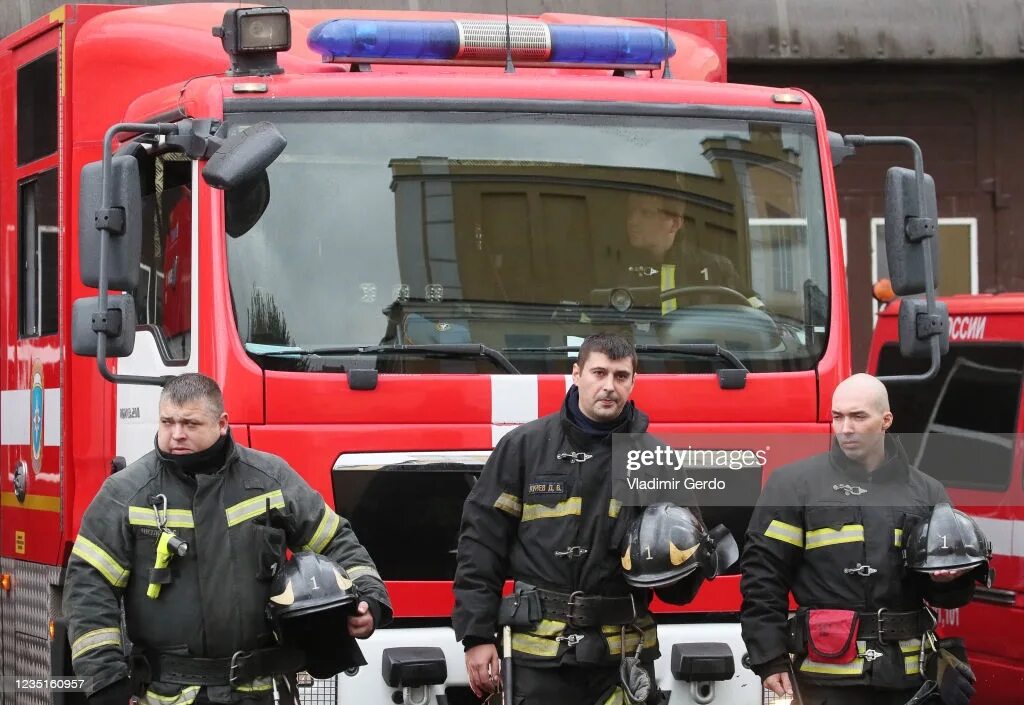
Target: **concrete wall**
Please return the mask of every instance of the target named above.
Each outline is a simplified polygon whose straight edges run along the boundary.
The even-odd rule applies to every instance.
[[[667,6],[670,16],[723,19],[729,22],[730,58],[735,61],[952,61],[999,61],[1024,59],[1024,0],[758,0],[507,0],[511,14],[559,12],[621,16],[664,16]],[[294,8],[318,8],[341,7],[500,12],[505,5],[499,0],[293,0],[264,0],[263,4],[282,4]],[[4,36],[62,4],[56,0],[0,0],[0,36]],[[112,4],[166,4],[167,0],[139,0],[130,3],[108,0]]]

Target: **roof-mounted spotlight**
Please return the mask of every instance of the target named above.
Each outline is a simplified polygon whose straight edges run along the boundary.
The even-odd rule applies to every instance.
[[[289,12],[286,7],[233,8],[225,12],[222,25],[213,28],[213,35],[221,38],[225,52],[231,57],[231,68],[227,74],[234,76],[279,74],[283,72],[276,59],[277,52],[290,50],[291,34]]]

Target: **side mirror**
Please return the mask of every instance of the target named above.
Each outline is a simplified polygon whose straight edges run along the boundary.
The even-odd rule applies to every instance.
[[[925,173],[923,193],[919,193],[914,170],[894,166],[887,171],[885,189],[885,229],[886,251],[889,275],[894,292],[901,296],[919,294],[927,290],[927,276],[932,275],[932,287],[938,287],[937,205],[934,180]],[[926,248],[930,254],[930,268],[926,264]]]
[[[226,140],[210,159],[203,170],[204,178],[212,187],[225,190],[234,188],[253,179],[270,166],[283,151],[287,144],[287,140],[271,122],[260,122],[236,133]]]
[[[72,309],[72,351],[79,356],[98,357],[99,334],[106,336],[106,357],[127,357],[133,352],[137,322],[134,300],[131,296],[122,294],[107,296],[107,307],[105,312],[99,311],[99,297],[85,297],[74,301]]]
[[[98,288],[100,277],[100,245],[104,227],[111,231],[106,254],[106,265],[109,289],[130,290],[137,286],[141,263],[142,205],[141,182],[138,162],[133,156],[113,156],[111,163],[111,192],[113,196],[110,208],[103,210],[103,192],[102,161],[93,162],[84,166],[80,176],[79,225],[79,264],[82,282],[89,287]]]
[[[898,322],[900,354],[905,358],[931,358],[931,338],[937,336],[939,340],[939,354],[944,355],[949,351],[949,319],[948,308],[945,302],[938,301],[934,303],[934,313],[928,314],[927,300],[919,298],[905,298],[900,301]]]

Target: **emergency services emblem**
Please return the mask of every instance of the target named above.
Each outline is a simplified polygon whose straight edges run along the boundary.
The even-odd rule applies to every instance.
[[[42,464],[44,405],[43,371],[42,364],[39,360],[33,360],[31,378],[32,382],[30,397],[30,431],[32,466],[33,472],[37,475],[41,472]]]

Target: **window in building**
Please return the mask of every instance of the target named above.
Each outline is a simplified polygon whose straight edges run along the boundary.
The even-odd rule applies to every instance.
[[[19,185],[19,334],[23,337],[34,337],[55,334],[58,328],[58,272],[57,173],[55,169],[32,177]]]
[[[977,218],[938,218],[939,253],[938,274],[939,285],[938,294],[945,296],[957,294],[973,294],[978,292]],[[872,284],[882,278],[888,276],[888,271],[885,250],[884,218],[872,218],[871,225],[873,234],[872,245]],[[877,316],[878,303],[874,302],[874,311]]]
[[[44,55],[19,68],[17,72],[17,164],[25,164],[55,152],[57,148],[58,122],[57,99],[58,59],[55,51]]]

